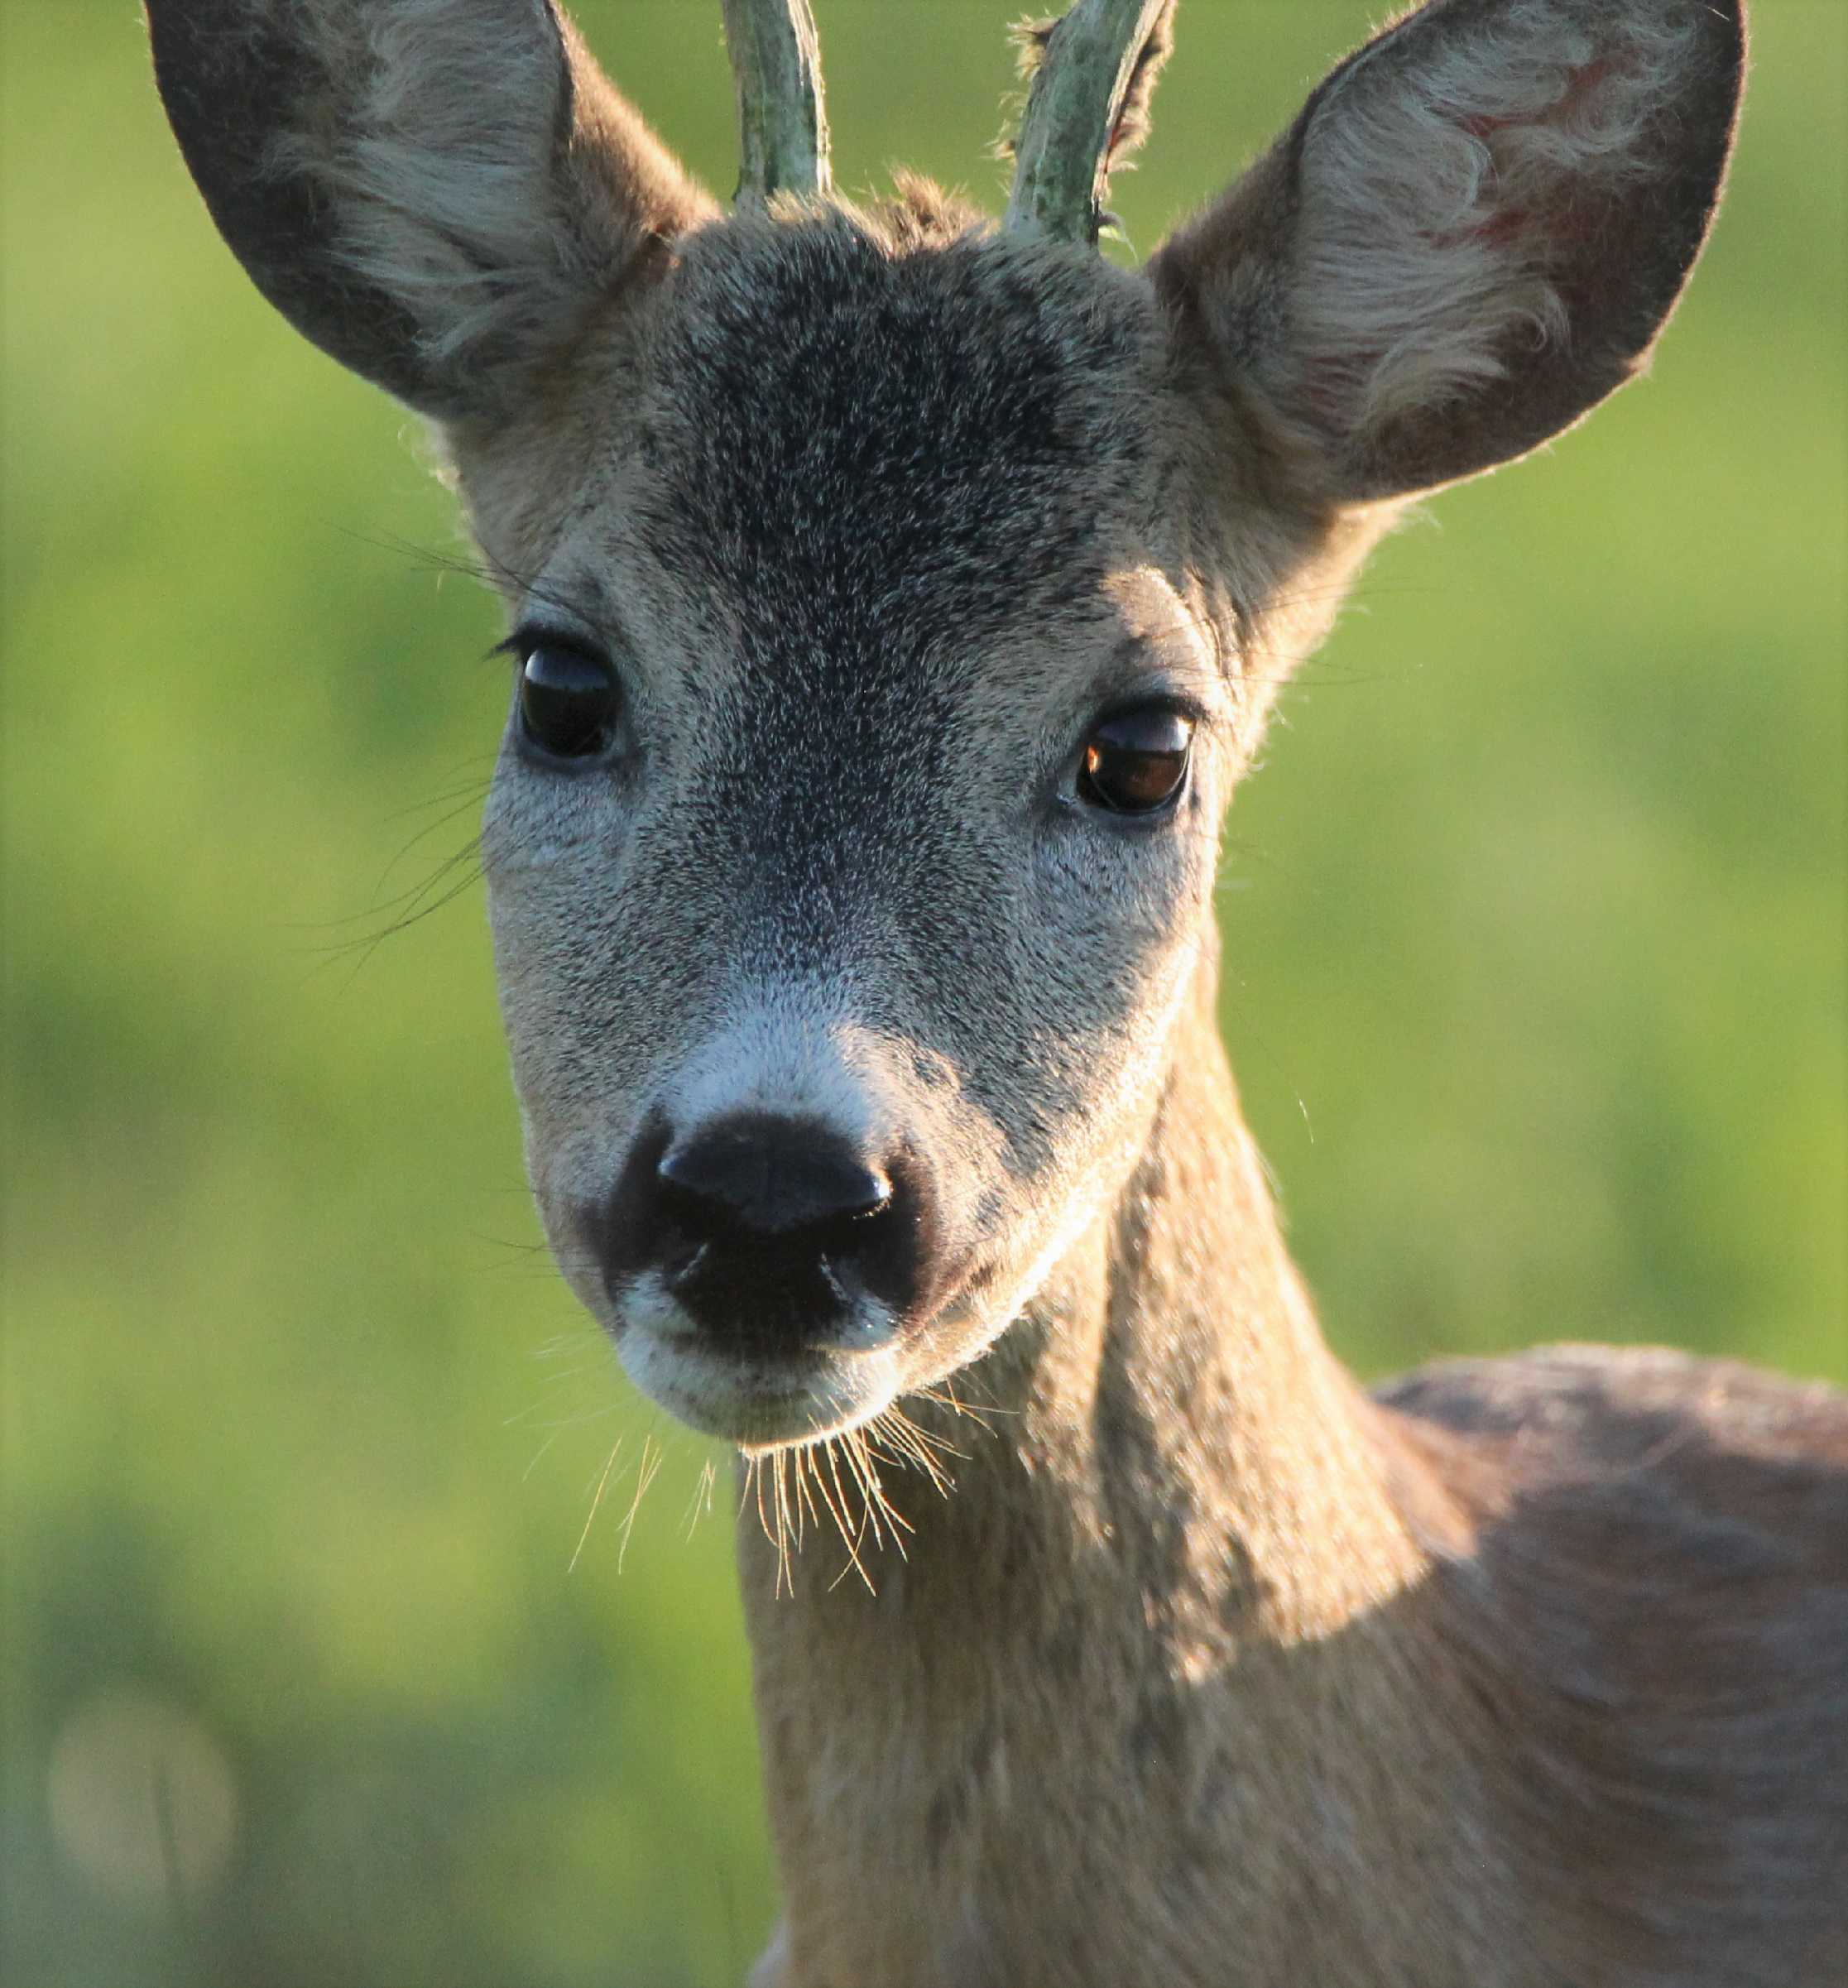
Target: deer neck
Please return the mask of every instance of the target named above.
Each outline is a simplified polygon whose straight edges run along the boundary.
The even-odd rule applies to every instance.
[[[1420,1775],[1453,1744],[1427,1685],[1428,1536],[1450,1520],[1445,1500],[1326,1348],[1282,1241],[1254,1146],[1241,1122],[1205,985],[1183,1024],[1169,1087],[1140,1163],[1114,1206],[1060,1265],[1039,1299],[957,1388],[991,1425],[908,1404],[932,1435],[956,1445],[947,1496],[911,1471],[884,1473],[908,1525],[903,1553],[860,1548],[870,1587],[843,1564],[830,1527],[783,1563],[747,1504],[740,1549],[770,1809],[796,1951],[833,1957],[790,1979],[935,1980],[901,1957],[943,1938],[951,1891],[977,1916],[968,1949],[941,1961],[944,1980],[1006,1979],[1006,1956],[1029,1953],[1045,1925],[1007,1928],[1016,1897],[1073,1899],[1075,1874],[1096,1869],[1099,1899],[1124,1899],[1126,1866],[1145,1859],[1157,1893],[1190,1864],[1205,1872],[1257,1950],[1274,1919],[1277,1966],[1250,1980],[1300,1979],[1289,1861],[1260,1846],[1295,1837],[1312,1858],[1331,1831],[1350,1860],[1379,1793],[1359,1784],[1394,1771],[1393,1733],[1414,1729]],[[1447,1862],[1416,1827],[1405,1846],[1381,1846],[1379,1869],[1405,1858],[1429,1884]],[[1165,1976],[1126,1951],[1124,1979],[1193,1979],[1182,1954]],[[1458,1777],[1439,1776],[1439,1810],[1459,1804]]]

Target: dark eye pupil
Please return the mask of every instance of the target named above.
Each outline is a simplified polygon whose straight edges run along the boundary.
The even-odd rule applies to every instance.
[[[617,691],[613,676],[607,664],[581,652],[561,647],[540,646],[529,652],[523,665],[519,689],[521,721],[528,737],[545,752],[558,757],[575,758],[592,756],[604,751],[612,741],[617,708]]]
[[[1079,777],[1081,798],[1111,811],[1132,814],[1154,812],[1174,797],[1185,778],[1193,732],[1192,722],[1177,712],[1154,706],[1100,719],[1086,740]]]

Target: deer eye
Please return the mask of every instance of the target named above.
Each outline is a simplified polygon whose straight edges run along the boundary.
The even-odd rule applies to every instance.
[[[518,693],[521,728],[526,737],[545,754],[559,759],[583,759],[606,752],[613,740],[620,695],[613,670],[607,662],[576,649],[542,643],[527,651],[521,669]]]
[[[1175,798],[1185,781],[1193,732],[1193,720],[1167,705],[1150,704],[1116,713],[1097,720],[1084,742],[1077,782],[1078,797],[1090,804],[1118,814],[1149,814],[1163,808]]]

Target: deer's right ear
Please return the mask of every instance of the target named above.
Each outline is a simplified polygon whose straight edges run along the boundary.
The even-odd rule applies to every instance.
[[[1745,59],[1740,0],[1435,0],[1376,37],[1322,82],[1284,138],[1219,201],[1180,229],[1154,257],[1149,271],[1178,324],[1321,500],[1340,503],[1397,497],[1473,474],[1524,453],[1573,422],[1639,369],[1694,265],[1717,200],[1736,118]]]
[[[223,236],[262,292],[317,346],[423,412],[443,419],[486,415],[514,400],[526,374],[569,339],[596,301],[644,269],[663,241],[717,211],[604,78],[549,0],[146,0],[159,90],[188,164]]]

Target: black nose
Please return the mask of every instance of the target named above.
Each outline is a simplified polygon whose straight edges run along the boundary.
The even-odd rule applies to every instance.
[[[660,1127],[636,1144],[615,1193],[592,1227],[607,1281],[619,1304],[623,1286],[641,1273],[654,1272],[700,1330],[747,1351],[770,1354],[881,1344],[919,1299],[926,1222],[918,1171],[902,1159],[882,1162],[816,1120],[755,1112],[731,1116],[676,1137]]]
[[[656,1167],[667,1205],[701,1240],[768,1239],[812,1231],[818,1245],[825,1242],[828,1232],[883,1209],[893,1198],[890,1181],[835,1136],[802,1121],[755,1115],[722,1121],[687,1142],[671,1145]]]

